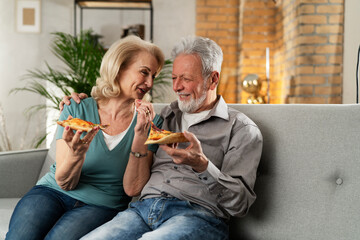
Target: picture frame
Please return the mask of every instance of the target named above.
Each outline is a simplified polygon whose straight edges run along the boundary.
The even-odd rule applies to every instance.
[[[41,29],[41,4],[40,0],[17,0],[16,3],[16,28],[17,32],[32,33],[40,33]]]

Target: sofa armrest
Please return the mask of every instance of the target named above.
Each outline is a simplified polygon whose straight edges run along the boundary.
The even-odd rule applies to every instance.
[[[23,196],[31,187],[35,185],[37,181],[45,159],[48,151],[48,149],[36,149],[34,150],[12,151],[4,152],[0,152],[0,198],[18,198]]]

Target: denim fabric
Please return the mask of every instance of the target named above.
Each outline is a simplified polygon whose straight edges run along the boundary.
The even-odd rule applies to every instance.
[[[118,239],[134,240],[132,239],[151,240],[170,240],[200,239],[219,240],[228,239],[228,226],[223,219],[217,217],[209,211],[199,205],[191,203],[187,201],[182,201],[175,198],[169,198],[162,197],[146,199],[130,204],[130,208],[118,214],[114,219],[103,225],[81,238],[83,240],[96,240],[101,239],[105,240]]]
[[[37,240],[41,239],[52,240],[67,240],[78,239],[87,233],[99,226],[112,219],[119,211],[105,207],[100,207],[91,205],[87,205],[60,192],[44,186],[35,186],[20,200],[15,209],[10,221],[9,227],[9,231],[6,236],[6,240]]]

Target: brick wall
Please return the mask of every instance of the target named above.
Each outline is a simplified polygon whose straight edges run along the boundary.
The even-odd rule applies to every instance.
[[[225,100],[230,103],[238,102],[238,93],[237,89],[238,85],[238,62],[240,50],[239,47],[239,6],[240,0],[197,0],[196,19],[197,22],[196,27],[196,34],[200,36],[208,37],[218,43],[222,48],[224,56],[224,61],[223,61],[220,84],[218,88],[219,93],[222,94]]]
[[[263,0],[242,0],[240,9],[241,13],[241,40],[240,45],[241,51],[238,68],[241,69],[238,78],[239,83],[249,74],[257,74],[261,82],[262,82],[261,95],[266,96],[267,94],[266,67],[266,48],[269,48],[270,52],[270,79],[273,80],[274,69],[273,68],[274,64],[273,61],[276,33],[276,9],[273,1]],[[242,103],[246,102],[248,95],[245,91],[240,92],[241,94],[239,98]],[[273,101],[274,97],[269,98]],[[268,102],[266,98],[264,102]]]
[[[265,59],[266,47],[270,47],[270,103],[341,103],[342,85],[343,20],[344,0],[277,0],[276,4],[270,0],[197,0],[197,35],[206,36],[216,41],[222,48],[224,52],[224,61],[219,92],[229,102],[240,102],[245,103],[248,96],[240,87],[241,82],[247,74],[257,73],[264,82],[261,92],[266,95],[267,87],[265,79]]]
[[[292,29],[284,27],[284,39],[288,39],[285,43],[285,53],[286,59],[291,65],[285,67],[285,89],[283,95],[285,103],[342,103],[342,57],[343,49],[342,45],[343,41],[343,8],[344,4],[343,0],[284,0],[278,4],[282,7],[283,12],[294,18],[295,25]],[[291,20],[284,14],[285,18],[282,25],[287,26]]]

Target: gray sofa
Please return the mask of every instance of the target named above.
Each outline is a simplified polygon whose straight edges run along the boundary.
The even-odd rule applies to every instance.
[[[230,219],[230,239],[261,240],[306,240],[313,239],[319,240],[360,239],[360,105],[230,105],[243,112],[255,121],[261,129],[264,139],[264,147],[255,188],[258,198],[245,218]],[[38,178],[47,171],[54,157],[53,151],[41,150],[35,150],[0,153],[0,240],[5,234],[8,222],[14,206],[20,197],[35,184]],[[163,105],[158,103],[155,108],[158,112]]]

